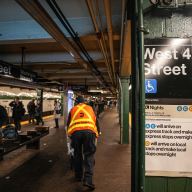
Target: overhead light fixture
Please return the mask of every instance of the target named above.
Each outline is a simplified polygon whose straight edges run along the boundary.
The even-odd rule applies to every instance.
[[[70,94],[71,94],[75,93],[71,90],[68,90],[69,95]]]
[[[160,0],[150,0],[151,4],[156,5],[160,3]]]
[[[72,57],[74,57],[74,54],[71,52],[69,52]]]
[[[169,5],[174,1],[172,0],[149,0],[151,4],[156,5],[161,4],[161,3],[165,5]]]
[[[173,0],[163,0],[163,3],[166,5],[170,5],[171,4]]]

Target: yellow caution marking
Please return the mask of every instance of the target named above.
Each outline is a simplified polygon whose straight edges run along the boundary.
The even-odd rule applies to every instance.
[[[145,141],[145,146],[150,146],[151,144],[151,142],[149,141]]]
[[[54,117],[54,115],[51,115],[43,117],[43,120],[49,119]],[[22,121],[21,124],[22,125],[28,125],[29,123],[29,121],[27,119],[26,121]],[[5,126],[2,126],[2,128],[5,128]],[[10,124],[13,125],[14,127],[14,124]]]

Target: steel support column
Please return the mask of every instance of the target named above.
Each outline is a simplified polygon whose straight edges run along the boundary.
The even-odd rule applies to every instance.
[[[128,77],[125,77],[121,78],[121,84],[122,88],[121,95],[121,117],[122,119],[121,124],[122,122],[121,127],[122,131],[121,132],[122,144],[128,144],[129,142],[129,88],[130,78]]]
[[[144,51],[143,16],[143,0],[138,0],[134,1],[129,1],[128,5],[128,9],[131,14],[127,17],[131,20],[131,36],[132,42],[131,46],[132,54],[132,80],[131,78],[132,86],[132,94],[133,92],[132,99],[132,167],[131,192],[145,192],[145,107],[145,102],[144,79],[145,81],[144,74],[144,59],[143,55]]]
[[[144,192],[145,190],[145,85],[144,87],[145,83],[144,62],[144,32],[143,13],[143,0],[137,0],[138,2],[138,47],[139,75],[139,83],[140,91],[139,98],[140,102],[139,109],[139,182],[139,190],[140,192]]]
[[[139,69],[138,64],[138,59],[137,38],[137,9],[136,7],[137,1],[133,2],[134,1],[128,1],[127,9],[129,14],[127,18],[131,20],[131,40],[132,38],[131,45],[131,71],[132,97],[132,121],[131,142],[131,192],[139,192],[139,181],[138,177],[139,163],[139,117],[138,111],[139,109],[139,84],[138,86],[139,78],[138,74]]]

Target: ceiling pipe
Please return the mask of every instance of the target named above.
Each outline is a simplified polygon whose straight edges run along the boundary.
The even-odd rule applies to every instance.
[[[86,0],[87,6],[92,20],[93,26],[94,26],[97,37],[98,42],[102,53],[104,57],[105,63],[107,67],[109,76],[112,83],[114,86],[114,80],[112,70],[112,66],[110,64],[107,54],[107,50],[105,45],[104,44],[105,42],[103,32],[99,30],[99,29],[96,18],[93,8],[93,4],[92,0]]]
[[[61,23],[65,28],[72,38],[75,44],[81,51],[84,56],[87,60],[88,62],[88,66],[89,64],[92,71],[92,72],[99,80],[100,84],[104,86],[104,87],[108,87],[108,83],[105,80],[105,79],[97,67],[95,63],[81,42],[80,39],[77,34],[72,27],[65,16],[62,12],[57,3],[55,0],[46,0],[46,1],[50,7]]]
[[[25,47],[21,47],[21,68],[25,67],[24,66],[25,58],[25,50],[26,48]]]
[[[96,70],[95,72],[95,68],[92,68],[88,62],[83,58],[79,52],[68,39],[63,33],[57,25],[46,11],[42,6],[37,0],[16,0],[16,2],[30,14],[46,31],[66,50],[70,53],[70,52],[74,55],[74,59],[80,64],[81,64],[83,68],[88,69],[91,71],[92,75],[96,78],[99,83],[105,87],[106,87],[106,83],[107,84],[102,76]]]
[[[112,68],[114,76],[115,80],[116,79],[115,74],[115,66],[114,53],[113,38],[113,33],[112,22],[111,11],[111,7],[110,0],[103,0],[104,4],[105,13],[107,21],[108,36],[109,42],[109,47],[111,56]]]
[[[120,60],[119,71],[120,71],[122,63],[122,54],[123,50],[122,52],[123,48],[124,33],[124,28],[125,22],[124,24],[125,20],[124,22],[125,8],[125,0],[122,0],[122,5],[121,3],[122,7],[121,5],[122,10],[121,21],[121,29],[120,44]]]
[[[41,5],[38,1],[34,0],[16,0],[17,3],[32,16],[34,20],[38,22],[56,41],[57,42],[68,52],[71,53],[69,52],[73,53],[75,60],[81,64],[83,68],[87,69],[87,65],[84,61],[79,53],[71,43],[68,39],[59,28],[50,16]]]

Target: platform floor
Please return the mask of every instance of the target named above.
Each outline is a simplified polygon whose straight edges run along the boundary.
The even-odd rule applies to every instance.
[[[50,134],[41,140],[41,150],[31,159],[5,177],[0,178],[0,191],[5,192],[78,192],[89,191],[88,189],[82,186],[80,182],[74,181],[73,173],[70,169],[68,156],[66,154],[67,150],[66,145],[66,138],[63,126],[59,129],[50,128]],[[99,139],[96,155],[96,162],[94,178],[94,182],[96,186],[95,192],[130,192],[131,180],[130,145],[119,145],[119,132],[118,115],[115,109],[105,111],[101,116],[100,114],[100,122],[102,130],[102,135]],[[53,127],[53,120],[51,121],[47,121],[46,123]],[[22,150],[21,152],[20,151],[22,157]],[[19,156],[18,152],[17,156]]]

